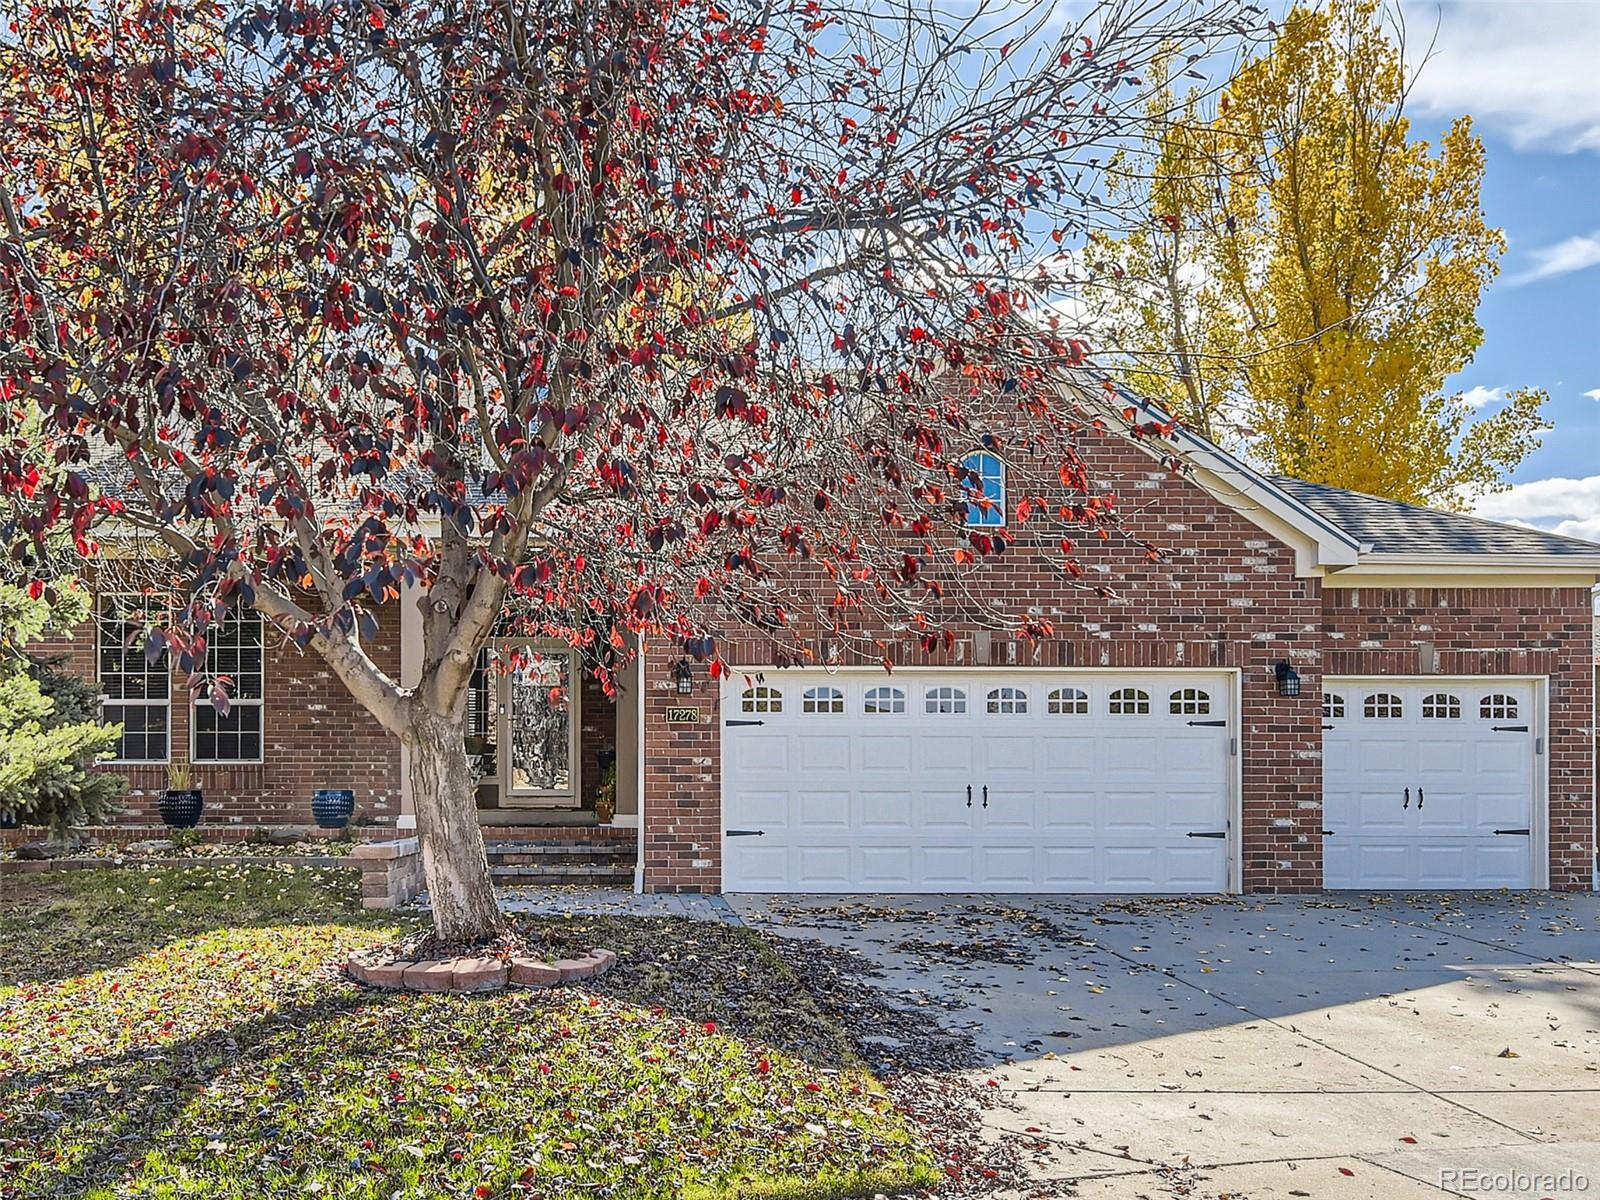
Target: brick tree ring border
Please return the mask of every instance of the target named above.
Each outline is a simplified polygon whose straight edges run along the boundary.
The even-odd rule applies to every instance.
[[[618,959],[614,951],[596,947],[580,957],[549,962],[519,955],[508,958],[465,956],[442,959],[374,961],[371,951],[353,951],[344,966],[348,976],[357,982],[373,988],[424,992],[482,993],[500,990],[509,985],[538,988],[589,979],[606,973]]]

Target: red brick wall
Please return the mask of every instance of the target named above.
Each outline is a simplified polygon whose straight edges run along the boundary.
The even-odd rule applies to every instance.
[[[1087,540],[1080,556],[1091,582],[1087,589],[1061,573],[1056,531],[1034,537],[1024,524],[1017,544],[982,577],[994,612],[1033,610],[1055,623],[1055,637],[1033,645],[967,626],[953,651],[931,655],[903,645],[893,655],[900,665],[1003,664],[1080,667],[1231,668],[1242,669],[1243,884],[1250,891],[1309,891],[1321,885],[1320,705],[1322,596],[1320,580],[1295,578],[1293,552],[1194,484],[1172,478],[1138,450],[1108,437],[1085,449],[1102,486],[1118,493],[1131,532],[1173,551],[1163,562],[1150,563],[1136,546]],[[676,651],[663,644],[649,659],[651,685],[646,692],[645,844],[647,889],[716,892],[720,886],[720,721],[715,688],[698,673],[700,691],[691,701],[709,714],[709,723],[690,729],[665,724],[666,705],[683,702],[661,689]],[[719,643],[726,660],[737,666],[771,662],[771,646],[752,630],[734,630]],[[1287,657],[1304,679],[1301,698],[1279,698],[1272,666]],[[1097,596],[1092,585],[1102,581],[1118,591],[1115,601]],[[841,662],[864,661],[845,653]]]
[[[1339,675],[1528,675],[1549,677],[1548,759],[1549,831],[1551,887],[1565,890],[1586,890],[1592,885],[1594,789],[1594,671],[1590,660],[1593,630],[1590,593],[1587,588],[1371,588],[1326,590],[1327,673]],[[1433,670],[1426,670],[1428,647],[1432,647]]]
[[[268,625],[266,632],[262,763],[253,765],[196,765],[194,782],[205,794],[204,826],[311,825],[310,796],[318,788],[347,787],[355,790],[355,824],[393,824],[400,811],[400,745],[353,698],[314,652],[302,653]],[[168,785],[165,765],[116,764],[105,768],[129,778],[123,823],[160,824],[155,805],[158,793]],[[174,672],[171,694],[171,754],[175,761],[188,759],[190,723],[186,677]],[[42,652],[67,652],[72,668],[92,680],[97,674],[94,629],[85,625],[71,640],[40,647]],[[379,640],[369,651],[382,669],[398,675],[398,608],[389,605],[382,611]]]

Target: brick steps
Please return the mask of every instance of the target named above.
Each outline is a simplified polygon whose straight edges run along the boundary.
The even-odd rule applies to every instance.
[[[486,845],[492,877],[496,885],[505,887],[579,885],[630,887],[633,881],[636,856],[636,842],[610,839],[602,841],[570,839],[553,836],[535,840],[493,841]]]

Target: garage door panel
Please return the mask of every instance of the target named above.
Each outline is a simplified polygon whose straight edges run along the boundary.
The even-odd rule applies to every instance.
[[[978,827],[981,832],[1002,836],[1009,834],[1024,836],[1031,834],[1037,827],[1038,823],[1035,812],[1036,793],[1032,789],[1027,790],[988,785],[988,807],[983,809],[980,791]]]
[[[852,760],[857,771],[867,773],[889,773],[904,774],[911,771],[913,766],[913,739],[908,736],[898,736],[864,732],[855,739]]]
[[[857,793],[856,824],[864,831],[875,834],[900,833],[909,834],[913,827],[913,794],[908,790],[874,790],[861,790]]]
[[[859,852],[859,880],[863,890],[901,891],[913,889],[912,852],[908,844],[886,845],[861,845]]]
[[[852,878],[852,847],[846,843],[827,845],[799,845],[792,848],[795,874],[802,884],[801,891],[826,891],[848,885]]]
[[[851,741],[848,735],[842,734],[827,736],[812,734],[803,734],[796,739],[798,768],[803,771],[848,771],[851,760]]]
[[[1066,735],[1050,732],[1040,736],[1041,767],[1049,779],[1075,778],[1092,778],[1096,774],[1099,745],[1096,737],[1084,735]]]
[[[1355,811],[1358,829],[1366,833],[1398,833],[1408,828],[1411,822],[1410,809],[1406,804],[1402,789],[1396,787],[1379,791],[1362,791],[1356,796]],[[1414,794],[1410,799],[1415,802]]]
[[[1070,838],[1075,834],[1081,836],[1092,832],[1096,826],[1095,811],[1096,796],[1093,792],[1048,790],[1040,793],[1038,811],[1038,828],[1043,833]]]
[[[1129,684],[1127,676],[1036,675],[998,670],[943,674],[902,672],[892,686],[904,690],[903,711],[894,711],[879,683],[813,672],[767,673],[765,686],[782,690],[781,707],[750,708],[765,724],[728,726],[724,735],[724,818],[727,828],[763,830],[763,837],[725,838],[724,886],[731,890],[816,891],[1215,891],[1228,886],[1228,842],[1185,840],[1188,830],[1228,829],[1228,727],[1193,727],[1167,712],[1169,694],[1190,685],[1211,694],[1214,714],[1225,713],[1228,680],[1212,674],[1135,676],[1153,708],[1149,714],[1110,714],[1109,698]],[[803,692],[823,687],[840,689],[845,712],[804,712]],[[742,712],[738,687],[724,690],[725,712]],[[960,702],[951,689],[964,693],[967,712],[948,711]]]
[[[974,848],[970,845],[924,845],[913,847],[914,879],[923,889],[933,891],[970,890],[974,882]]]
[[[970,776],[974,766],[972,738],[960,730],[952,729],[947,733],[925,734],[917,740],[917,768],[924,772],[957,772]]]
[[[984,887],[992,889],[1016,888],[1023,889],[1031,887],[1036,876],[1035,852],[1032,846],[1010,846],[989,845],[976,848],[977,878],[985,880]]]
[[[788,770],[790,742],[787,736],[756,732],[748,736],[737,738],[725,751],[725,759],[731,755],[734,766],[741,776],[764,771],[782,773]]]
[[[837,829],[844,830],[851,828],[851,793],[847,790],[804,790],[796,793],[798,804],[797,821],[802,828],[813,830]]]
[[[1040,884],[1042,890],[1069,892],[1094,892],[1103,890],[1105,884],[1095,875],[1099,851],[1091,845],[1049,845],[1040,847]]]
[[[929,786],[918,790],[913,803],[914,828],[926,833],[939,834],[968,834],[974,829],[976,821],[976,809],[968,804],[968,795],[965,788],[957,789]]]

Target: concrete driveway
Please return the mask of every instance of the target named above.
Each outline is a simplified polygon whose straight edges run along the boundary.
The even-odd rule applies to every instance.
[[[884,988],[940,1006],[940,1020],[971,1032],[978,1057],[970,1074],[1001,1101],[983,1114],[990,1136],[1023,1149],[1041,1196],[1380,1199],[1465,1196],[1600,1197],[1600,897],[1492,893],[1475,896],[1256,898],[1185,900],[986,896],[893,898],[729,897],[749,925],[857,949],[881,964]]]

